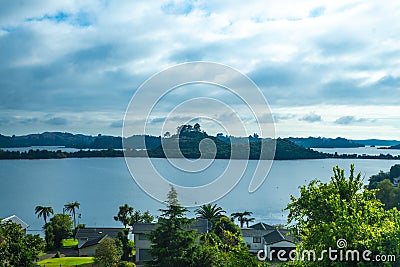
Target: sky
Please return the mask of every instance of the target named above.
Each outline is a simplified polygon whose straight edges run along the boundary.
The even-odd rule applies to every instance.
[[[400,1],[315,1],[311,0],[251,1],[116,1],[104,0],[98,1],[48,0],[38,1],[0,1],[0,134],[11,135],[57,131],[77,133],[121,135],[124,116],[131,99],[144,82],[157,73],[177,64],[194,61],[214,62],[232,67],[250,78],[258,86],[268,103],[275,123],[276,135],[282,137],[296,136],[300,137],[317,136],[330,137],[400,139],[400,23]],[[158,134],[156,129],[172,109],[186,101],[199,96],[208,97],[216,95],[239,114],[240,108],[232,97],[225,97],[220,89],[192,87],[176,91],[172,97],[165,97],[149,123],[153,125],[151,134]],[[215,134],[223,130],[216,124],[236,127],[230,116],[217,106],[202,105],[205,111],[209,111],[208,120],[196,118],[196,113],[182,110],[173,114],[171,120],[177,124],[199,121],[208,133]],[[135,120],[138,125],[147,120],[139,113]],[[148,94],[156,93],[149,89]]]

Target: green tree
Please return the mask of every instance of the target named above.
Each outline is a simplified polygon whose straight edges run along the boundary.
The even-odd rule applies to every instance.
[[[103,239],[98,246],[98,247],[95,252],[95,258],[94,256],[95,261],[99,263],[104,264],[104,266],[109,267],[113,266],[119,262],[121,258],[122,254],[122,249],[118,246],[117,245],[114,239],[110,238],[106,237],[108,238]]]
[[[187,229],[192,222],[193,224],[193,219],[189,219],[184,216],[188,209],[175,205],[170,205],[165,209],[161,209],[162,214],[159,216],[156,229],[149,234],[149,238],[152,243],[150,253],[156,260],[152,261],[152,266],[160,266],[164,267],[175,266],[191,266],[193,259],[193,254],[197,245],[196,241],[198,237],[195,231],[189,230]]]
[[[317,180],[313,180],[306,186],[300,186],[300,195],[297,199],[291,195],[291,201],[286,208],[289,212],[288,222],[292,227],[292,233],[301,240],[298,246],[300,251],[305,250],[314,250],[317,255],[321,255],[322,251],[331,248],[337,248],[337,241],[344,238],[347,242],[346,250],[355,250],[362,251],[369,250],[376,254],[399,255],[400,229],[400,214],[396,209],[385,211],[382,207],[382,203],[375,199],[375,191],[362,190],[361,174],[354,175],[354,165],[351,165],[349,178],[345,178],[344,171],[337,166],[333,168],[334,174],[329,183],[323,183]],[[326,256],[323,261],[313,261],[302,263],[308,266],[340,266],[340,262],[332,263]],[[372,264],[364,263],[368,266],[377,266]],[[351,263],[345,262],[346,267]]]
[[[390,169],[390,178],[393,183],[393,181],[394,178],[399,178],[400,176],[400,164],[397,164],[393,166]]]
[[[374,175],[372,175],[369,179],[369,183],[368,188],[369,190],[374,189],[376,189],[379,183],[384,180],[386,179],[390,179],[390,173],[388,172],[384,172],[381,170],[378,174]]]
[[[45,238],[49,249],[54,248],[60,248],[62,245],[62,239],[64,239],[70,237],[72,233],[73,223],[70,216],[65,214],[56,214],[49,220],[51,221],[44,225],[45,233]]]
[[[154,220],[155,219],[153,215],[151,215],[149,211],[145,211],[142,215],[141,213],[139,217],[139,222],[146,223],[152,223]]]
[[[222,208],[217,206],[217,204],[212,205],[210,204],[206,204],[195,210],[196,213],[198,218],[206,219],[210,222],[211,222],[213,226],[214,226],[217,221],[221,218],[225,212]]]
[[[244,217],[246,218],[243,218],[244,223],[246,223],[246,227],[249,228],[249,224],[250,222],[254,222],[255,220],[255,218],[250,218]]]
[[[129,230],[130,229],[124,229],[124,230],[118,233],[118,239],[121,245],[122,251],[123,252],[121,258],[122,261],[129,261],[131,257],[133,257],[135,249],[134,244],[134,242],[128,238]]]
[[[197,241],[198,237],[195,231],[187,229],[194,221],[194,219],[189,219],[184,215],[188,210],[180,205],[177,198],[177,192],[172,185],[167,197],[168,197],[167,203],[168,203],[167,209],[161,209],[161,214],[158,218],[157,227],[148,235],[149,239],[152,243],[150,253],[155,259],[151,262],[151,266],[173,267],[180,266],[193,266],[194,257],[194,253],[198,247]]]
[[[25,235],[25,234],[20,225],[10,222],[0,223],[0,266],[33,266],[33,262],[37,259],[39,254],[44,250],[44,244],[42,239],[37,235]],[[6,263],[6,265],[2,264]]]
[[[215,226],[213,228],[213,232],[221,239],[225,238],[224,237],[224,232],[227,231],[228,231],[234,234],[238,234],[240,233],[240,229],[239,228],[232,220],[225,216],[221,216],[220,220],[216,222]]]
[[[77,201],[73,202],[68,202],[68,203],[64,205],[65,209],[65,211],[69,212],[73,215],[74,229],[74,238],[76,235],[76,210],[80,208],[80,203]]]
[[[51,217],[49,216],[55,213],[52,207],[42,206],[36,206],[35,209],[35,214],[37,214],[38,218],[43,217],[45,224],[47,223],[47,218]]]
[[[377,188],[378,190],[376,194],[377,199],[381,201],[384,205],[384,210],[389,210],[395,207],[399,209],[400,207],[399,208],[400,195],[399,188],[395,187],[391,181],[388,179],[386,179],[377,184]]]
[[[246,219],[245,215],[246,216],[248,216],[252,215],[252,212],[246,211],[242,212],[240,212],[232,213],[231,216],[233,219],[237,218],[240,224],[240,228],[243,228],[244,223]]]
[[[124,204],[124,205],[119,207],[119,211],[117,215],[118,216],[114,216],[114,220],[116,221],[120,221],[124,226],[125,229],[127,226],[127,225],[131,224],[132,220],[133,212],[134,208],[128,205],[129,204]]]

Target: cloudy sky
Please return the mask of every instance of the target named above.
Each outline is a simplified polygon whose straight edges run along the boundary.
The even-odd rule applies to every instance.
[[[46,131],[67,131],[76,133],[120,135],[125,111],[135,91],[152,75],[176,64],[192,61],[209,61],[228,65],[242,72],[255,82],[269,102],[275,123],[278,136],[321,136],[332,137],[400,139],[400,23],[400,1],[285,1],[111,1],[107,0],[93,1],[50,0],[46,1],[0,0],[0,133],[8,135],[34,133]],[[159,105],[157,115],[161,118],[184,99],[196,96],[198,87],[179,92],[186,97],[166,97],[164,105]],[[230,117],[219,113],[217,108],[204,107],[210,110],[210,116],[220,115],[221,123],[228,124]],[[175,114],[176,124],[184,123],[188,116]],[[220,130],[210,126],[207,131],[214,134]],[[144,119],[138,115],[137,122],[142,123]],[[204,90],[205,94],[212,94],[213,90]]]

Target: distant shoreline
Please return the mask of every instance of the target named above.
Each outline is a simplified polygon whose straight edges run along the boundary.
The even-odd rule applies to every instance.
[[[30,150],[26,152],[15,151],[11,151],[0,149],[0,160],[18,160],[41,159],[54,159],[77,158],[120,158],[125,156],[122,150],[107,149],[101,150],[82,150],[75,152],[64,152],[60,150],[55,151],[43,150]],[[300,157],[296,158],[274,158],[274,160],[290,160],[313,159],[368,159],[397,160],[400,160],[400,155],[394,156],[389,154],[385,155],[368,155],[346,154],[340,154],[320,153],[320,157],[312,157],[304,158]],[[126,157],[145,158],[167,158],[164,156],[156,156],[148,155],[146,150],[140,150]],[[260,160],[257,158],[233,158],[240,160]],[[172,158],[181,158],[196,159],[199,157],[183,157],[173,156]],[[232,159],[229,157],[215,157],[215,159]],[[212,156],[210,159],[214,159]]]

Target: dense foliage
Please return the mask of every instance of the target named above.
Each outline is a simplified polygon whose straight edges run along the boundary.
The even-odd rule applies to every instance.
[[[357,250],[361,252],[368,250],[372,251],[372,255],[397,255],[397,261],[400,254],[400,212],[396,209],[385,211],[381,202],[375,199],[375,191],[362,190],[361,174],[354,175],[354,168],[352,164],[349,177],[345,178],[344,171],[338,167],[334,167],[334,175],[329,183],[323,183],[317,180],[310,181],[309,185],[300,187],[300,195],[297,199],[291,195],[291,203],[286,207],[289,212],[289,221],[293,226],[293,232],[301,241],[299,245],[299,250],[314,250],[318,258],[324,250],[331,248],[336,249],[338,240],[344,238],[347,242],[346,250]],[[376,262],[362,262],[358,263],[342,262],[331,262],[327,256],[321,261],[307,261],[300,264],[310,266],[346,266],[353,264],[359,264],[367,266],[381,266]]]
[[[96,250],[94,258],[96,262],[103,264],[105,267],[109,267],[114,266],[119,262],[123,253],[121,247],[117,245],[116,241],[112,238],[106,237],[101,241]]]
[[[33,266],[33,262],[37,259],[40,253],[44,250],[45,246],[43,240],[37,235],[25,235],[25,234],[20,225],[10,222],[0,223],[0,266]]]
[[[44,225],[45,233],[45,238],[48,249],[60,248],[62,245],[62,240],[68,238],[72,235],[73,223],[69,215],[61,214],[56,214],[49,220],[51,221]]]

